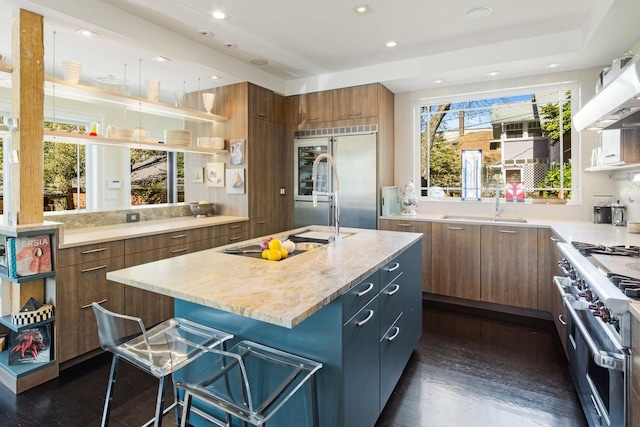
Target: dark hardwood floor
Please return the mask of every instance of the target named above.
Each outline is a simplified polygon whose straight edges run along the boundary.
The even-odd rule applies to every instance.
[[[539,426],[586,427],[586,423],[573,388],[562,349],[550,322],[527,322],[520,318],[497,318],[483,314],[452,311],[453,307],[431,304],[424,309],[422,337],[376,427],[487,427]],[[0,385],[0,426],[48,426],[99,426],[111,355],[105,354],[63,371],[59,378],[16,396]],[[122,362],[115,395],[110,426],[140,426],[153,415],[157,383],[155,379]],[[165,417],[164,426],[173,425],[173,415]]]

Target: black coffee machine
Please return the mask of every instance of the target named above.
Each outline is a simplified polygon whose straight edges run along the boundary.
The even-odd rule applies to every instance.
[[[594,203],[593,210],[593,223],[600,224],[612,224],[612,213],[611,202],[614,196],[602,195],[594,195],[593,198]]]

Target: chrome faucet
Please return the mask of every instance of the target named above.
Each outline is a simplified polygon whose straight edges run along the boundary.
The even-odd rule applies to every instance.
[[[339,182],[337,168],[334,157],[324,152],[315,158],[312,168],[312,194],[313,206],[317,208],[318,195],[333,195],[335,207],[334,208],[334,232],[333,241],[340,241],[339,228],[339,219],[340,215],[339,198]],[[317,166],[322,159],[326,159],[327,163],[331,163],[335,185],[332,193],[326,192],[320,192],[316,191],[316,184]]]
[[[501,207],[500,204],[500,187],[498,181],[494,179],[490,179],[487,183],[487,191],[489,190],[490,186],[494,185],[495,191],[495,219],[497,219],[500,215],[506,206],[506,205]]]

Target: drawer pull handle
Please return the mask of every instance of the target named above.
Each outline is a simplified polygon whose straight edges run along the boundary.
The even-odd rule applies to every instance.
[[[256,115],[260,117],[267,117],[267,114],[258,112],[256,112]]]
[[[555,242],[557,242],[561,240],[555,237],[556,236],[551,236],[550,239]]]
[[[463,229],[465,228],[461,227],[448,226],[447,228],[450,230],[465,230]]]
[[[262,224],[266,224],[268,222],[265,220],[260,220],[262,221],[258,221],[257,224],[262,225]]]
[[[183,234],[179,235],[171,236],[171,239],[178,239],[186,237],[186,234]]]
[[[517,231],[509,230],[499,230],[499,233],[508,234],[517,234]]]
[[[92,272],[98,270],[107,268],[107,265],[100,265],[102,266],[92,267],[94,268],[89,268],[81,270],[82,273]]]
[[[560,314],[558,317],[559,322],[563,325],[566,325],[567,324],[563,314]]]
[[[105,247],[101,248],[99,248],[91,250],[82,251],[81,253],[84,255],[85,254],[97,253],[98,252],[106,251],[108,249]]]
[[[404,223],[399,223],[398,226],[401,227],[410,227],[414,226],[412,224]]]
[[[395,327],[395,333],[387,338],[388,341],[392,341],[398,336],[400,332],[400,328],[399,327]]]
[[[308,121],[317,120],[319,120],[319,117],[315,117],[311,118],[307,118]]]
[[[374,285],[375,284],[371,283],[372,282],[368,283],[368,287],[364,290],[360,292],[357,293],[357,296],[360,297],[361,297],[368,293],[373,289]]]
[[[233,225],[228,227],[231,229],[236,229],[242,227],[239,225]]]
[[[357,112],[359,113],[351,113],[347,115],[350,117],[354,116],[358,116],[362,115],[362,112]]]
[[[108,300],[109,299],[104,299],[100,301],[95,302],[98,304],[101,305],[107,302]],[[81,306],[81,309],[86,309],[91,308],[92,304],[89,304]]]
[[[392,290],[387,292],[387,293],[389,296],[393,295],[399,291],[400,289],[400,285],[396,284],[393,285],[394,289]]]
[[[360,321],[357,322],[357,326],[362,326],[368,322],[373,316],[374,315],[374,311],[372,310],[368,310],[369,312],[368,316],[364,319]]]
[[[242,240],[242,237],[230,237],[229,240],[231,242],[238,240]]]
[[[187,248],[183,248],[179,249],[176,249],[171,251],[171,254],[179,253],[182,252],[187,251]]]
[[[396,270],[400,267],[400,264],[396,262],[394,266],[389,268],[385,268],[387,272],[392,272]]]

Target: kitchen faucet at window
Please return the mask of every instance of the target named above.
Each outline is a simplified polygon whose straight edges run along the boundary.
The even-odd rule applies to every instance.
[[[487,183],[487,191],[489,191],[491,186],[493,186],[495,190],[495,219],[497,219],[500,215],[506,206],[507,205],[501,206],[500,205],[500,193],[501,189],[499,184],[497,180],[495,179],[490,179]]]

